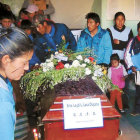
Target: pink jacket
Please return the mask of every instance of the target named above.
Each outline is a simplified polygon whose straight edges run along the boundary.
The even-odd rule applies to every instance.
[[[108,76],[112,81],[113,84],[116,85],[120,88],[121,88],[121,89],[125,87],[125,81],[121,79],[123,78],[123,77],[127,75],[127,73],[123,65],[119,64],[120,65],[116,68],[112,67],[109,68],[108,72]]]

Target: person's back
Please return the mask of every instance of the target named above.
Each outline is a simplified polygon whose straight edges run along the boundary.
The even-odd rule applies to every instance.
[[[85,48],[89,48],[91,51],[92,52],[88,55],[91,55],[96,58],[97,64],[101,64],[108,65],[110,61],[110,57],[112,53],[112,49],[111,40],[108,32],[107,31],[102,29],[100,25],[100,20],[99,16],[95,13],[89,13],[86,15],[87,23],[87,28],[82,31],[79,39],[77,43],[77,46],[76,51],[84,51]]]

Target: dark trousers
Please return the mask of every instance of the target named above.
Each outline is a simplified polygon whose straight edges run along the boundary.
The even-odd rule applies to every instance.
[[[136,90],[135,103],[134,111],[138,113],[140,113],[140,85],[136,85]]]

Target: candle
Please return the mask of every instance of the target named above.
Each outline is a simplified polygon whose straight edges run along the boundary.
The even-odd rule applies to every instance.
[[[38,134],[36,133],[34,133],[34,140],[38,140]]]

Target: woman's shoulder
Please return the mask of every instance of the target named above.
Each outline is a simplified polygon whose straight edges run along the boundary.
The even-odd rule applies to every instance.
[[[8,87],[5,81],[0,77],[0,90],[5,89],[3,90],[9,91]]]

